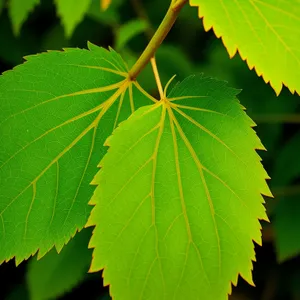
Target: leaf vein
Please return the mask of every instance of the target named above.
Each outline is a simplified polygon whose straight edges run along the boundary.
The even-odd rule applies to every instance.
[[[64,227],[70,215],[70,213],[72,210],[75,202],[78,196],[79,191],[81,186],[82,186],[82,182],[86,174],[92,155],[94,148],[96,136],[96,134],[99,122],[98,122],[96,126],[94,127],[92,139],[89,153],[87,161],[85,165],[84,170],[81,177],[78,185],[74,196],[72,200],[71,204],[65,219],[62,225],[62,229]]]
[[[123,85],[125,81],[121,81],[121,82],[107,86],[99,88],[96,88],[84,90],[68,94],[61,95],[44,101],[37,104],[33,106],[11,115],[0,123],[0,126],[5,122],[10,119],[18,115],[22,114],[38,107],[49,103],[55,101],[65,98],[81,95],[84,95],[96,93],[100,93],[110,91],[119,88]],[[39,92],[43,92],[48,93],[47,91],[37,91]]]
[[[125,94],[125,91],[121,94],[118,107],[115,119],[114,126],[113,128],[115,129],[117,127],[118,123],[118,121],[120,113],[122,107]]]
[[[120,70],[107,68],[105,67],[95,66],[85,65],[69,64],[66,66],[72,66],[84,68],[91,69],[95,69],[99,70],[104,71],[118,75],[119,75],[126,78],[128,74],[127,73]]]
[[[221,274],[221,256],[220,239],[216,221],[215,216],[215,211],[213,201],[212,201],[208,187],[203,173],[203,167],[196,153],[182,129],[174,115],[172,111],[170,109],[172,116],[173,122],[174,122],[181,137],[189,151],[198,169],[205,191],[209,205],[211,213],[211,215],[214,226],[216,236],[218,251],[219,267],[219,271]]]
[[[36,192],[37,188],[36,186],[36,182],[32,184],[33,193],[31,202],[29,208],[28,212],[27,213],[25,221],[25,225],[23,239],[26,239],[27,232],[28,228],[28,224],[29,216],[32,210],[33,204],[36,198]]]
[[[260,16],[263,21],[264,21],[267,26],[273,33],[278,39],[284,47],[294,58],[298,64],[299,66],[300,64],[300,62],[298,58],[290,48],[285,42],[283,39],[269,22],[262,12],[260,10],[254,3],[252,0],[249,0],[250,3]]]
[[[55,197],[54,197],[52,213],[50,223],[48,229],[50,231],[51,226],[54,219],[55,211],[57,203],[58,194],[59,186],[59,161],[56,161],[56,188]]]
[[[188,120],[197,127],[199,128],[208,134],[221,144],[226,148],[236,157],[242,162],[245,164],[245,163],[227,144],[218,137],[205,127],[196,121],[191,117],[186,114],[181,110],[175,107],[174,106],[174,110],[175,110],[185,118]]]
[[[151,192],[152,214],[152,222],[155,228],[155,237],[156,241],[155,245],[156,251],[156,256],[158,260],[159,264],[160,271],[162,279],[164,291],[165,289],[165,280],[163,274],[161,261],[158,248],[158,238],[157,227],[155,218],[156,214],[155,209],[155,181],[157,165],[157,159],[159,147],[164,128],[165,119],[166,115],[166,110],[165,106],[162,106],[161,118],[159,122],[159,129],[155,145],[153,156],[153,166],[151,182]]]

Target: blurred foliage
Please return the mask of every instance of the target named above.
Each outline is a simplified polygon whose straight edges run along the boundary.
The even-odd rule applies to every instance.
[[[30,299],[51,299],[62,295],[83,281],[88,276],[86,276],[92,257],[92,253],[91,249],[88,249],[88,243],[92,234],[92,229],[85,229],[76,234],[74,238],[65,246],[59,254],[53,248],[42,260],[31,259],[28,265],[27,279],[27,283],[30,296]],[[40,275],[44,273],[44,277]]]
[[[292,95],[285,87],[278,98],[269,85],[248,68],[238,55],[230,59],[221,41],[216,39],[213,32],[205,32],[197,15],[197,9],[186,6],[174,27],[158,51],[156,57],[163,85],[176,73],[174,84],[192,73],[203,73],[228,81],[231,86],[241,89],[239,98],[249,115],[258,125],[255,129],[268,151],[258,153],[262,156],[264,165],[272,179],[269,183],[276,199],[265,199],[271,224],[263,223],[263,247],[257,247],[257,261],[254,265],[254,280],[256,287],[250,287],[240,279],[238,287],[234,289],[231,300],[254,299],[270,300],[283,299],[300,299],[300,204],[299,200],[300,192],[300,103],[298,95]],[[135,62],[162,19],[170,1],[152,0],[143,1],[139,0],[112,0],[107,10],[101,10],[99,0],[86,1],[86,7],[81,10],[77,24],[68,25],[67,34],[58,15],[55,3],[61,2],[50,0],[29,1],[35,5],[26,10],[18,6],[18,12],[24,14],[16,21],[13,16],[13,4],[24,3],[28,1],[0,0],[0,71],[3,72],[22,62],[23,56],[49,50],[57,50],[68,47],[86,47],[87,40],[100,46],[117,48],[130,66]],[[38,262],[31,262],[37,258],[33,258],[28,262],[23,262],[17,269],[12,261],[0,267],[2,281],[0,299],[31,299],[26,279],[28,270],[34,266],[38,268]],[[110,299],[107,287],[102,288],[102,279],[98,273],[87,277],[78,284],[73,283],[73,289],[57,299],[72,299],[78,296],[83,299]],[[147,66],[139,78],[142,85],[156,97],[157,91],[151,67]],[[40,264],[46,264],[54,254],[54,250],[40,260]],[[77,251],[69,253],[69,260],[76,259]],[[41,272],[41,281],[45,281],[48,275]],[[69,8],[66,1],[61,1]]]

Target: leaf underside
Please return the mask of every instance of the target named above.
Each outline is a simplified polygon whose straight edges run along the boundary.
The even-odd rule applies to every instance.
[[[0,133],[2,140],[0,147],[0,262],[16,257],[17,264],[39,250],[38,257],[42,256],[54,246],[60,251],[73,235],[85,225],[91,209],[87,204],[94,190],[90,183],[97,170],[97,164],[107,150],[102,146],[105,140],[120,121],[126,119],[137,107],[151,103],[150,99],[141,92],[141,88],[127,79],[126,66],[118,54],[90,44],[90,50],[76,49],[68,49],[61,52],[55,51],[27,57],[27,62],[0,76]],[[140,94],[138,104],[134,98],[136,94]]]
[[[255,68],[258,75],[263,77],[264,80],[271,85],[278,95],[282,88],[282,83],[288,87],[293,94],[296,91],[300,95],[300,53],[299,49],[300,45],[300,0],[284,0],[280,1],[264,0],[246,0],[242,1],[234,0],[218,0],[214,1],[200,0],[189,0],[190,6],[197,6],[199,9],[199,17],[203,19],[204,28],[207,31],[212,28],[218,38],[222,37],[223,42],[230,56],[233,57],[238,50],[243,60],[247,60],[248,65],[250,69]]]
[[[94,206],[87,225],[95,227],[89,246],[94,248],[91,271],[97,271],[104,268],[104,285],[110,284],[110,293],[114,299],[206,299],[219,300],[226,299],[231,291],[231,282],[236,285],[239,274],[252,285],[252,262],[255,258],[253,241],[261,245],[261,227],[258,219],[267,220],[262,195],[272,196],[265,180],[268,176],[262,166],[260,158],[254,149],[264,149],[252,128],[255,124],[245,113],[236,98],[237,91],[228,87],[226,83],[200,76],[193,76],[185,80],[174,88],[166,98],[152,105],[141,108],[119,126],[105,143],[110,147],[99,165],[100,169],[92,183],[98,185],[90,202]]]

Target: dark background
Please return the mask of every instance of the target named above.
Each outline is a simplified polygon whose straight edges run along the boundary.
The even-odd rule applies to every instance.
[[[254,264],[254,281],[257,287],[251,287],[240,278],[238,287],[233,289],[231,300],[260,299],[264,300],[289,299],[300,299],[300,260],[296,246],[292,245],[295,249],[289,259],[279,262],[278,250],[280,246],[278,229],[274,228],[273,221],[288,209],[280,209],[287,206],[290,211],[299,212],[299,190],[300,166],[298,176],[291,178],[288,184],[282,184],[277,174],[283,164],[283,172],[288,172],[289,164],[297,163],[299,159],[300,142],[288,152],[285,150],[288,144],[299,135],[300,118],[298,114],[300,109],[299,95],[292,95],[285,87],[278,98],[275,93],[254,71],[250,71],[245,63],[237,56],[230,60],[222,42],[216,39],[212,31],[205,33],[202,27],[202,21],[197,18],[197,9],[186,7],[156,56],[158,65],[164,85],[173,74],[177,74],[177,79],[180,80],[189,75],[200,72],[226,80],[233,86],[242,90],[239,99],[246,108],[248,113],[258,125],[257,132],[268,151],[260,152],[265,167],[270,175],[275,174],[277,177],[276,182],[271,184],[276,199],[266,199],[268,212],[271,220],[271,224],[263,223],[263,247],[256,246],[257,260]],[[115,11],[119,22],[112,23],[95,18],[92,14],[88,14],[76,29],[70,40],[66,39],[52,0],[43,0],[41,5],[36,8],[23,26],[19,37],[14,37],[6,7],[2,12],[0,19],[0,73],[10,69],[23,61],[22,56],[49,50],[58,50],[64,47],[76,47],[85,48],[87,40],[104,47],[114,46],[119,26],[129,20],[147,15],[151,25],[146,34],[134,37],[121,52],[124,58],[133,62],[147,45],[147,34],[150,35],[152,29],[158,26],[167,8],[168,1],[154,0],[150,1],[124,1]],[[0,299],[29,299],[26,283],[26,273],[28,262],[24,262],[16,268],[13,260],[0,266],[0,274],[1,282]],[[108,288],[103,288],[101,274],[87,274],[85,278],[79,285],[59,299],[109,299]],[[153,95],[157,94],[151,69],[147,68],[140,77],[141,82]],[[293,218],[299,219],[297,214],[284,216],[289,222],[281,235],[290,235],[291,240],[300,239],[295,228]]]

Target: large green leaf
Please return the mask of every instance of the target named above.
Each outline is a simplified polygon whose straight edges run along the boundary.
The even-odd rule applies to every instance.
[[[21,27],[26,20],[31,11],[33,10],[36,5],[40,3],[40,0],[25,0],[27,1],[21,0],[10,0],[9,3],[9,14],[12,21],[13,29],[15,34],[19,34]]]
[[[92,257],[91,251],[87,248],[89,240],[91,236],[91,230],[84,230],[77,234],[62,250],[59,254],[53,249],[44,257],[40,260],[33,259],[29,262],[27,274],[27,282],[31,300],[40,300],[57,299],[57,298],[70,290],[84,279],[89,268]]]
[[[27,57],[27,62],[6,73],[0,77],[0,135],[2,139],[0,147],[0,263],[15,256],[17,264],[39,250],[38,258],[42,256],[55,245],[58,252],[76,231],[84,226],[91,210],[87,204],[93,192],[93,188],[90,183],[96,171],[97,164],[105,152],[103,144],[119,121],[126,119],[137,106],[152,102],[138,90],[137,83],[132,83],[127,79],[126,66],[117,53],[89,44],[90,50],[70,49],[60,52],[56,51]],[[133,98],[136,94],[140,95],[137,103]]]
[[[254,149],[264,149],[252,128],[253,122],[245,113],[236,98],[237,90],[231,89],[223,82],[200,76],[194,76],[187,79],[173,89],[167,98],[152,105],[141,108],[118,127],[106,142],[110,148],[99,165],[101,169],[92,182],[98,185],[91,200],[91,204],[95,205],[87,224],[95,227],[90,244],[94,249],[91,270],[96,271],[104,268],[104,284],[110,284],[112,299],[195,299],[216,300],[227,299],[227,294],[231,292],[231,282],[236,285],[239,274],[252,284],[252,262],[255,258],[253,241],[261,245],[261,227],[258,219],[267,220],[262,194],[272,196],[265,181],[267,175],[261,164],[261,159]]]
[[[63,26],[64,26],[67,38],[71,36],[76,26],[81,22],[88,10],[91,4],[91,0],[82,0],[78,1],[70,0],[55,0],[55,1],[57,8],[58,15],[61,17]]]
[[[299,49],[300,45],[300,0],[284,0],[280,1],[264,0],[246,0],[242,1],[234,0],[218,0],[214,1],[200,0],[190,0],[190,5],[199,7],[199,17],[203,17],[203,21],[205,30],[213,28],[217,37],[222,37],[223,42],[230,56],[233,57],[238,50],[243,60],[247,60],[248,65],[251,69],[255,67],[257,74],[263,77],[265,81],[270,83],[278,95],[282,88],[282,83],[288,87],[292,92],[296,91],[300,95],[300,53]]]

